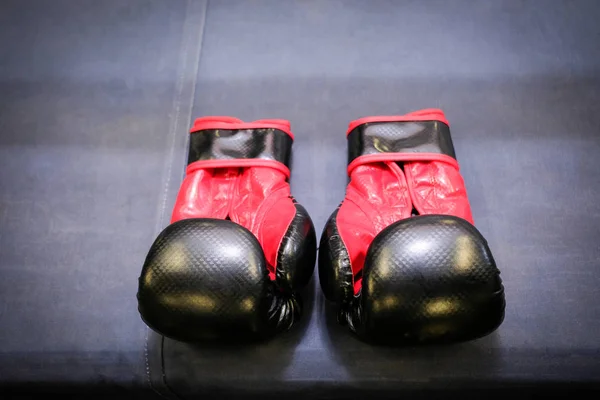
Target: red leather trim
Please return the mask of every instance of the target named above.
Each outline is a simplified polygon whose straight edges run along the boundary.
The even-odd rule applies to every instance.
[[[197,118],[194,122],[194,127],[196,124],[211,123],[245,123],[242,120],[234,117],[224,116],[205,116],[207,117],[203,117]]]
[[[459,168],[458,162],[453,158],[445,154],[431,153],[380,153],[376,154],[370,154],[357,157],[348,165],[347,172],[349,176],[355,168],[361,165],[378,162],[401,161],[438,161],[450,164],[458,170]]]
[[[361,118],[350,122],[347,132],[347,135],[358,126],[366,123],[381,122],[400,122],[423,121],[439,121],[444,123],[449,126],[449,123],[445,116],[444,112],[440,109],[430,108],[432,109],[425,109],[416,111],[400,116],[373,116]]]
[[[266,167],[275,169],[281,172],[289,179],[290,175],[290,170],[283,164],[275,160],[257,159],[228,159],[224,160],[199,160],[189,164],[186,169],[186,174],[190,174],[199,169],[229,168],[234,167]]]
[[[281,119],[268,119],[258,120],[251,122],[245,122],[237,118],[224,116],[209,116],[196,119],[190,131],[192,133],[203,130],[214,129],[225,129],[229,130],[234,129],[262,129],[269,128],[281,130],[294,139],[294,135],[291,131],[291,124],[289,121]]]

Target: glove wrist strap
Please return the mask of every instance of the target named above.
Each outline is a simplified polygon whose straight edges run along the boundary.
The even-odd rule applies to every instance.
[[[444,122],[435,121],[385,121],[365,123],[357,126],[348,134],[348,165],[358,158],[365,155],[397,153],[417,153],[442,154],[456,159],[449,128]]]
[[[445,162],[458,167],[449,127],[442,112],[436,113],[430,110],[426,113],[417,113],[404,116],[374,117],[365,118],[352,123],[348,132],[348,173],[358,166],[369,163],[380,162],[435,161]]]
[[[250,167],[254,166],[271,167],[280,170],[289,176],[290,157],[293,140],[288,124],[278,120],[247,123],[237,120],[225,121],[223,116],[220,120],[209,119],[197,120],[191,132],[189,145],[188,164],[188,170],[202,168],[243,167]]]

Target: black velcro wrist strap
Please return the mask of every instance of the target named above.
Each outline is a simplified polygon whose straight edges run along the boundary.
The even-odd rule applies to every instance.
[[[362,124],[353,129],[348,135],[348,164],[360,156],[385,153],[419,153],[442,154],[456,159],[448,125],[440,121],[406,121],[386,122],[382,121]]]
[[[292,139],[286,132],[273,128],[258,128],[254,129],[215,129],[201,130],[190,134],[188,165],[194,162],[202,160],[260,159],[277,161],[289,168],[292,143]]]

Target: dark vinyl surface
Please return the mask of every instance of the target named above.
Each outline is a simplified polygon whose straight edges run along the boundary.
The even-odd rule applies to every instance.
[[[593,1],[225,1],[160,1],[148,0],[95,2],[86,1],[3,1],[0,12],[0,384],[47,383],[66,388],[99,385],[144,389],[150,383],[163,394],[189,398],[211,394],[344,396],[365,392],[396,395],[401,391],[500,388],[509,389],[566,383],[597,384],[600,380],[600,112],[600,3]],[[248,120],[267,118],[290,118],[296,138],[293,149],[292,191],[312,216],[318,231],[344,196],[346,159],[345,134],[348,122],[363,116],[404,113],[426,107],[442,107],[450,122],[453,141],[468,191],[476,224],[488,241],[504,279],[507,300],[506,319],[497,332],[485,338],[456,346],[398,349],[375,347],[359,342],[343,327],[337,326],[314,278],[308,293],[310,315],[296,329],[266,344],[233,347],[181,344],[147,332],[136,311],[135,293],[142,261],[157,231],[166,225],[186,160],[186,133],[192,116],[229,115]]]

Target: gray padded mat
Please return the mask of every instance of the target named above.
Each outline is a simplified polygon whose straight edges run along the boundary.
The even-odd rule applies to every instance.
[[[0,13],[0,205],[0,298],[0,383],[101,384],[148,387],[145,345],[147,330],[139,317],[135,295],[140,268],[150,243],[169,217],[169,202],[181,176],[184,160],[174,149],[183,150],[189,119],[203,28],[201,24],[205,8],[204,2],[135,1],[126,3],[119,1],[99,1],[3,2]]]
[[[455,389],[527,388],[571,382],[598,384],[600,373],[600,310],[596,305],[599,292],[600,160],[599,115],[600,93],[600,3],[593,1],[319,1],[208,1],[174,1],[86,2],[34,2],[38,7],[23,7],[21,2],[4,2],[0,14],[0,234],[0,382],[103,383],[128,387],[148,387],[148,378],[163,395],[190,398],[211,394],[344,396],[376,391],[379,395]],[[146,332],[135,308],[136,280],[146,252],[157,231],[165,225],[183,171],[186,134],[190,116],[230,115],[245,119],[290,118],[295,137],[291,190],[312,216],[318,231],[343,197],[346,180],[345,130],[350,120],[369,115],[404,113],[426,107],[442,107],[446,112],[477,225],[490,244],[506,285],[506,320],[496,333],[480,340],[448,347],[389,349],[364,345],[335,323],[315,279],[309,291],[309,317],[292,332],[255,347],[188,346],[150,334],[145,353]]]

